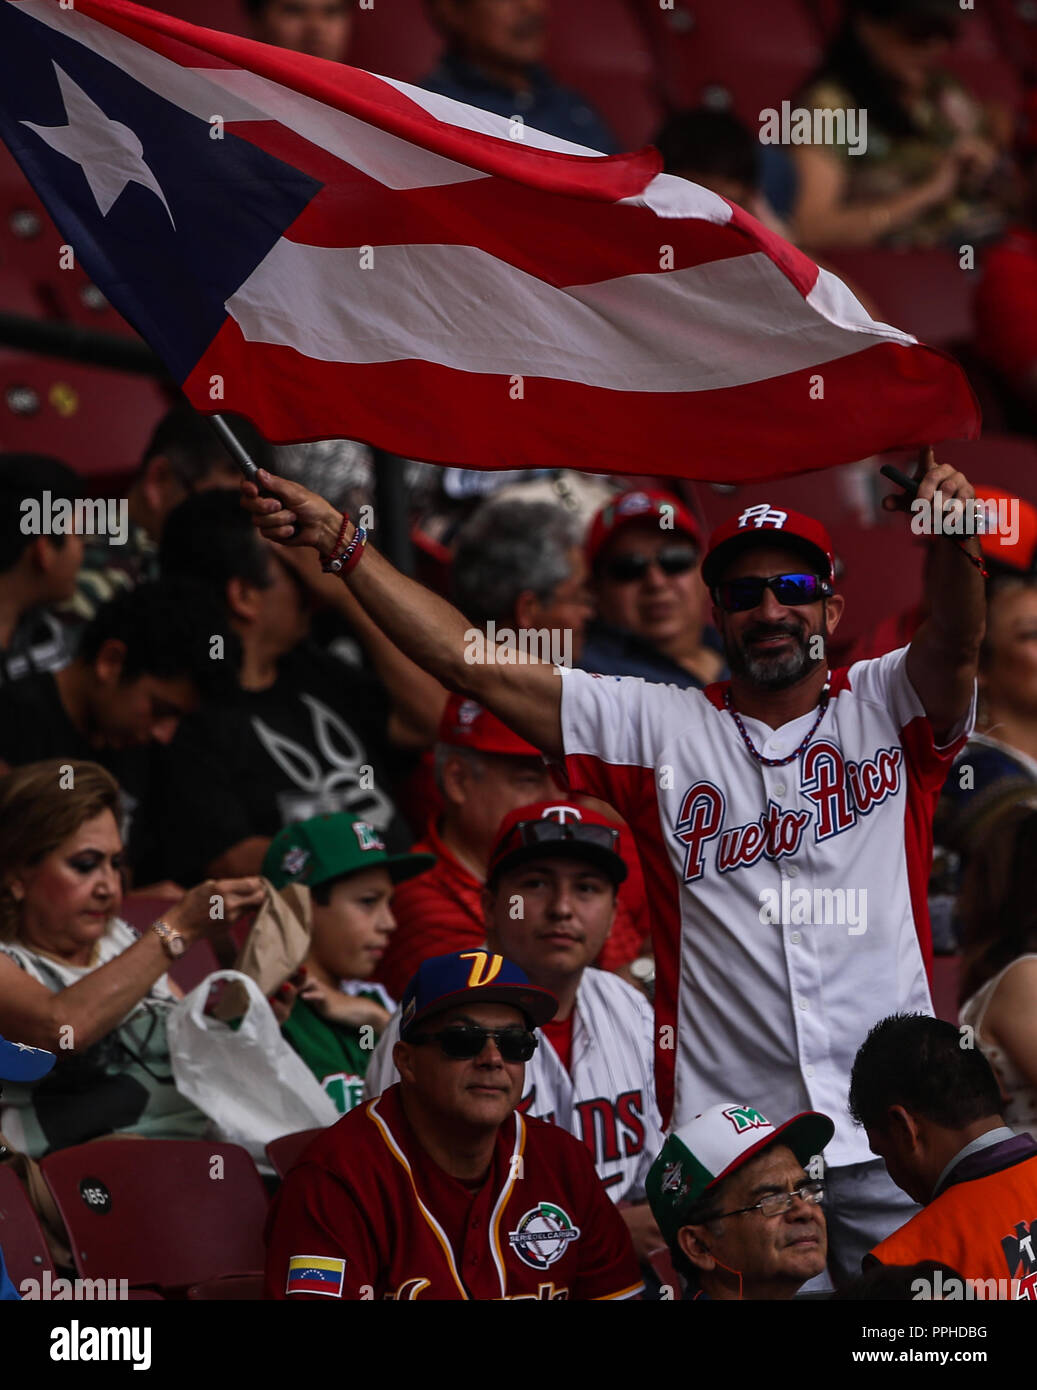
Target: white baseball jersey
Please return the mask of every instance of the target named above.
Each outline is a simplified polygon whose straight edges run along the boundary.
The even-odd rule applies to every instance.
[[[612,973],[588,967],[583,973],[574,1007],[571,1068],[568,1072],[542,1030],[534,1057],[526,1064],[525,1091],[518,1110],[561,1125],[590,1147],[598,1174],[614,1201],[643,1201],[646,1175],[663,1144],[655,1098],[653,1059],[653,1010],[643,995]],[[365,1099],[374,1098],[399,1079],[391,1054],[400,1034],[398,1010],[375,1047],[365,1079]]]
[[[781,1121],[807,1108],[832,1117],[837,1132],[824,1157],[833,1165],[874,1160],[863,1134],[847,1116],[849,1073],[857,1050],[873,1023],[895,1011],[933,1012],[923,954],[930,953],[926,890],[932,850],[931,816],[944,778],[973,721],[971,710],[946,746],[936,749],[929,721],[907,676],[905,648],[833,673],[828,707],[807,748],[790,764],[769,768],[751,756],[724,701],[724,683],[699,691],[566,670],[562,688],[562,727],[567,770],[573,787],[609,801],[631,825],[644,867],[656,957],[656,1070],[663,1123],[679,1124],[732,1095]],[[760,755],[781,759],[801,745],[816,719],[817,709],[776,729],[748,717],[742,721]]]

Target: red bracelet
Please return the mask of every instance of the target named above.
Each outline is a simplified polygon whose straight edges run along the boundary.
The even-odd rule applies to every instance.
[[[352,539],[340,555],[322,563],[322,568],[325,572],[338,574],[341,578],[349,573],[359,561],[362,556],[367,539],[366,529],[362,526],[357,526]]]
[[[321,555],[320,558],[324,569],[330,563],[339,552],[344,542],[345,533],[350,521],[348,513],[344,511],[342,523],[336,539],[331,550],[327,556]]]

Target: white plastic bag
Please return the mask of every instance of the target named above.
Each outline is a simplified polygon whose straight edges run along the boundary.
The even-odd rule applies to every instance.
[[[282,1037],[276,1018],[256,982],[238,972],[229,970],[212,973],[171,1010],[167,1025],[173,1075],[178,1091],[214,1121],[214,1138],[244,1146],[255,1159],[266,1165],[265,1144],[280,1136],[309,1128],[329,1126],[339,1118],[335,1105],[304,1062]],[[236,1030],[203,1012],[213,983],[222,980],[236,981],[248,993],[248,1009]]]

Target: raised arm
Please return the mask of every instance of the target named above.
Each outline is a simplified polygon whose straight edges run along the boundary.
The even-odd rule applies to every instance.
[[[985,622],[985,596],[982,576],[977,564],[980,554],[978,537],[960,538],[967,553],[950,537],[929,535],[928,544],[934,547],[926,573],[928,615],[911,641],[907,662],[908,675],[931,723],[937,744],[946,743],[955,726],[968,711],[972,698]],[[923,472],[919,482],[918,500],[927,506],[916,510],[916,517],[931,518],[933,495],[939,491],[944,509],[949,501],[958,501],[968,510],[976,496],[966,477],[949,466],[936,463],[931,449],[923,451]]]
[[[396,647],[449,690],[466,694],[493,711],[499,718],[547,755],[560,758],[562,751],[560,712],[562,679],[557,668],[547,663],[501,664],[485,659],[478,632],[456,608],[423,586],[403,575],[368,543],[362,558],[344,580],[361,606]],[[253,483],[242,483],[243,505],[252,513],[255,524],[264,536],[285,546],[310,546],[323,556],[331,555],[342,529],[343,516],[325,500],[300,485],[261,471],[260,482],[268,496],[261,496]],[[347,522],[343,541],[351,541],[356,529]]]

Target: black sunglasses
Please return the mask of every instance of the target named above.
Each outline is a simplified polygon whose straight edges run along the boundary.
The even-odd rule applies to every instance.
[[[551,842],[568,841],[593,845],[615,852],[619,833],[618,829],[577,820],[565,823],[549,818],[518,822],[513,828],[509,837],[509,849],[517,847],[515,841],[524,848]]]
[[[673,546],[661,548],[654,557],[637,551],[620,555],[606,562],[603,567],[604,574],[614,582],[627,583],[643,579],[652,563],[657,563],[665,575],[673,576],[685,573],[694,568],[698,561],[698,551],[692,546]]]
[[[767,578],[749,576],[720,583],[713,588],[713,597],[719,608],[729,612],[747,611],[759,606],[767,589],[773,592],[778,602],[785,606],[798,606],[810,604],[833,594],[831,583],[814,574],[804,573],[788,573]]]
[[[529,1031],[515,1025],[501,1029],[490,1029],[474,1024],[462,1024],[448,1027],[434,1033],[427,1033],[409,1037],[405,1041],[419,1045],[437,1042],[446,1057],[452,1060],[472,1060],[482,1053],[488,1039],[492,1038],[503,1060],[510,1063],[527,1062],[533,1055],[539,1040]]]

